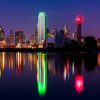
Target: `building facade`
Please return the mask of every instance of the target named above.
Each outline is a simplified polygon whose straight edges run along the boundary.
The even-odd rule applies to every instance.
[[[6,45],[5,37],[5,33],[3,28],[4,27],[0,26],[0,48],[4,48]]]
[[[38,18],[38,44],[40,47],[40,49],[42,44],[43,46],[46,41],[47,30],[46,25],[46,14],[44,12],[40,12]]]
[[[2,26],[0,26],[0,41],[4,41],[5,39],[5,34],[4,30]]]
[[[19,47],[23,47],[21,46],[23,45],[25,41],[24,42],[25,38],[24,33],[23,31],[19,31],[15,32],[15,45]]]

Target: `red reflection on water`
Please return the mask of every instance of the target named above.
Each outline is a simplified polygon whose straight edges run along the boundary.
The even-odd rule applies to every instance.
[[[75,87],[76,91],[80,93],[81,92],[84,90],[84,77],[81,75],[77,75],[75,79]]]

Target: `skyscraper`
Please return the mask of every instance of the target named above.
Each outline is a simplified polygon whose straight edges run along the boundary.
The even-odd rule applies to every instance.
[[[81,28],[82,24],[84,21],[84,17],[79,15],[79,17],[78,15],[75,19],[77,26],[77,40],[80,44],[81,42]]]
[[[22,46],[22,45],[24,42],[25,37],[24,36],[24,32],[22,31],[18,31],[16,32],[15,33],[15,45],[17,45]]]
[[[41,45],[47,44],[46,43],[46,37],[47,33],[46,22],[46,14],[44,12],[40,12],[38,18],[38,44],[41,49]]]
[[[5,48],[6,44],[5,38],[5,34],[4,30],[2,26],[0,26],[0,48]]]
[[[55,45],[55,40],[57,32],[57,30],[56,29],[52,29],[50,33],[48,30],[47,35],[47,47],[53,48],[57,45]]]
[[[10,43],[10,37],[8,35],[6,38],[6,46],[9,47]]]
[[[10,30],[10,45],[14,45],[14,35],[13,30]]]
[[[32,35],[30,37],[30,46],[33,46],[35,42],[35,37],[36,36]]]
[[[3,28],[4,27],[0,26],[0,41],[4,41],[5,37],[5,33]]]
[[[64,35],[64,30],[60,30],[60,31],[56,33],[55,41],[56,43],[56,48],[60,48],[63,47],[63,41],[64,37],[63,39]]]
[[[64,34],[64,38],[69,37],[70,27],[68,26],[63,26]]]
[[[72,35],[72,40],[78,41],[77,38],[77,32],[74,32]]]
[[[34,38],[35,42],[34,45],[38,45],[38,29],[37,28],[35,29]]]

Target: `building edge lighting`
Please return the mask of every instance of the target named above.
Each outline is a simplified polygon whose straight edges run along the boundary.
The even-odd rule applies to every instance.
[[[47,33],[46,29],[47,31],[46,24],[46,13],[44,12],[39,12],[38,21],[38,45],[41,46],[39,45],[44,45],[45,42],[46,44],[46,37]]]

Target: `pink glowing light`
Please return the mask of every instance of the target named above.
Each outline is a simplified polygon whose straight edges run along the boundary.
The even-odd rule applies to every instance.
[[[76,16],[75,20],[77,24],[81,24],[84,23],[84,17],[80,15]]]
[[[80,93],[81,92],[84,90],[84,79],[82,75],[78,75],[77,77],[76,75],[75,82],[75,87],[76,91]]]

